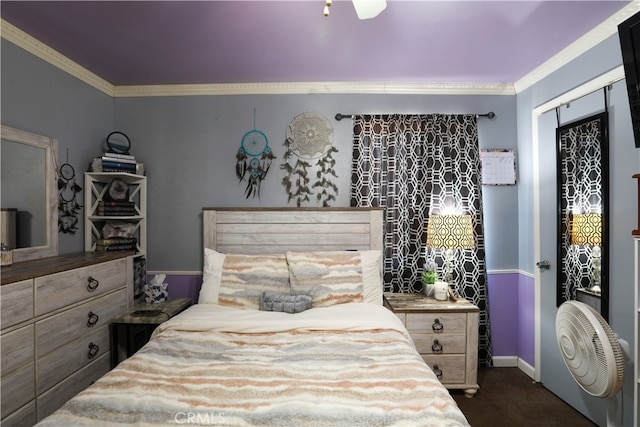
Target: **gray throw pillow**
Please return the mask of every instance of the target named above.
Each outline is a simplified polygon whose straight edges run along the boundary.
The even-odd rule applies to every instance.
[[[265,311],[271,311],[284,312],[292,314],[301,312],[311,308],[312,306],[312,299],[310,295],[290,295],[264,291],[260,301],[260,310]]]

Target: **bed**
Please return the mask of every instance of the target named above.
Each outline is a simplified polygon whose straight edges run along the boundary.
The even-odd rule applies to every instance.
[[[383,305],[380,262],[382,243],[382,211],[377,209],[341,208],[304,209],[223,209],[207,208],[203,210],[203,283],[197,304],[158,327],[149,343],[53,414],[40,422],[39,426],[117,425],[320,426],[462,426],[469,424],[451,396],[417,352],[406,330],[397,316]]]

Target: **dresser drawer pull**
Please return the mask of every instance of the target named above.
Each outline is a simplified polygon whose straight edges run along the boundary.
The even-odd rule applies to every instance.
[[[436,375],[439,380],[442,379],[443,375],[443,371],[438,368],[438,365],[433,365],[432,369],[433,371]]]
[[[432,330],[436,333],[440,333],[443,331],[444,327],[442,323],[441,324],[439,320],[437,317],[434,321],[434,322],[432,325]]]
[[[87,280],[88,281],[87,288],[88,291],[91,292],[95,291],[98,287],[99,285],[99,281],[90,276],[89,276]]]
[[[433,352],[436,353],[441,353],[443,352],[443,348],[442,343],[441,345],[437,339],[435,340],[434,340],[432,345],[431,347]]]
[[[99,320],[99,316],[91,311],[88,314],[87,327],[91,327],[95,326],[98,322]]]
[[[99,350],[99,346],[91,342],[88,347],[89,349],[87,356],[90,359],[92,359],[98,354]]]

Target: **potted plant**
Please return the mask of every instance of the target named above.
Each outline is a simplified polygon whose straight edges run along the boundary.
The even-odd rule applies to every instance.
[[[438,280],[437,267],[435,261],[431,260],[427,260],[424,267],[424,271],[422,275],[422,279],[423,287],[424,291],[427,296],[433,296],[434,290],[434,283]]]

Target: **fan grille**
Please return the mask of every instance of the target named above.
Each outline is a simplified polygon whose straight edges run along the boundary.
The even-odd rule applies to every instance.
[[[621,346],[615,334],[597,311],[585,304],[575,301],[567,301],[560,306],[556,318],[556,326],[557,338],[561,353],[567,367],[577,382],[587,393],[599,397],[608,397],[617,393],[622,386],[624,374],[624,358]]]

